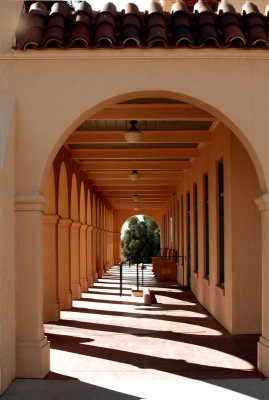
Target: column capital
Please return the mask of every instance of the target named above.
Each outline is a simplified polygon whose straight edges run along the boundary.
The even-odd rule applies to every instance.
[[[34,194],[28,193],[30,194],[15,194],[14,203],[14,207],[15,211],[42,211],[42,213],[45,209],[46,204],[48,204],[49,200],[48,198],[42,195],[37,193],[32,193]]]
[[[71,226],[71,228],[79,230],[77,229],[80,229],[81,225],[81,222],[77,221],[72,221]]]
[[[88,225],[84,223],[81,223],[80,229],[82,230],[86,230],[88,227]]]
[[[269,210],[269,193],[266,193],[258,197],[254,200],[256,205],[258,206],[258,210],[262,212],[262,211],[266,211]]]
[[[70,219],[60,218],[58,224],[59,225],[61,225],[63,227],[70,227],[71,223],[72,225],[72,220]]]
[[[58,222],[60,218],[59,215],[55,214],[43,214],[43,218],[42,216],[43,222],[45,224],[55,224],[55,226]]]

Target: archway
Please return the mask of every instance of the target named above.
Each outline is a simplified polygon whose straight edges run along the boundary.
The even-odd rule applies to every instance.
[[[97,245],[96,250],[92,249],[93,265],[99,272],[99,276],[102,275],[104,267],[104,261],[102,257],[103,240],[102,238],[103,220],[102,216],[105,214],[102,211],[104,206],[99,196],[99,193],[93,193],[92,207],[93,215],[92,214],[93,237]],[[82,182],[80,192],[80,221],[85,227],[85,235],[84,233],[80,235],[80,252],[85,256],[84,260],[83,277],[85,284],[83,291],[87,290],[88,285],[87,278],[87,239],[86,229],[87,231],[85,204],[86,195],[88,188],[84,188],[84,184]],[[69,207],[67,199],[69,199],[69,193],[68,184],[63,184],[67,177],[67,174],[62,165],[60,172],[59,197],[59,207],[58,205],[59,215],[62,217],[60,223],[66,227],[72,222],[69,219]],[[114,259],[118,260],[119,256],[117,248],[119,241],[119,230],[120,222],[129,211],[114,211],[111,234],[112,232],[114,235]],[[161,221],[164,214],[160,211],[154,210],[151,215],[155,215],[155,219]],[[70,304],[65,305],[64,300],[60,298],[60,302],[62,302],[61,308],[70,308]],[[177,196],[182,192],[186,191],[186,187],[179,187],[179,192],[175,194]],[[172,224],[172,238],[172,243],[176,241],[176,236],[174,233]],[[65,293],[71,301],[69,289],[66,286]],[[172,213],[175,215],[176,208],[174,204]],[[60,265],[64,264],[60,262],[59,265],[59,275],[61,270]],[[166,231],[171,230],[171,227],[166,227]],[[170,221],[170,215],[168,212],[168,220]],[[221,126],[220,130],[226,129]],[[186,214],[186,209],[182,211]],[[195,152],[191,152],[190,154],[195,154]],[[80,283],[82,287],[82,279]],[[180,214],[179,209],[177,209],[179,214]],[[65,238],[66,240],[66,231],[65,232]],[[184,206],[186,208],[186,201]],[[59,245],[61,247],[61,240]],[[96,253],[94,256],[94,250]],[[179,161],[186,162],[181,160]]]

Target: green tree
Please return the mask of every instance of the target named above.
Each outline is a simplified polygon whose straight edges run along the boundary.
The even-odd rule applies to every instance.
[[[143,216],[143,220],[141,221],[135,216],[129,219],[128,229],[125,232],[121,242],[122,256],[124,260],[130,258],[132,262],[136,263],[145,262],[143,263],[151,262],[151,256],[160,256],[160,230],[158,224],[151,218],[147,216]]]

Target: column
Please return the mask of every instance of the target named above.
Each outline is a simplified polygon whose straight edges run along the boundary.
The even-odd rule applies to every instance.
[[[109,258],[110,266],[113,266],[114,264],[114,253],[113,249],[114,251],[113,240],[114,234],[111,232],[109,232]]]
[[[57,282],[58,278],[57,253],[57,226],[59,219],[59,215],[52,215],[45,214],[43,217],[43,304],[44,322],[53,321],[58,321],[60,316],[60,307],[58,295],[58,291]]]
[[[97,228],[97,240],[96,244],[97,244],[96,252],[97,268],[98,278],[101,278],[103,274],[102,275],[101,262],[101,239],[100,235],[101,229],[99,228]]]
[[[258,370],[263,373],[267,377],[269,377],[269,311],[269,289],[268,291],[269,283],[269,192],[254,200],[261,212],[262,232],[262,335],[259,340],[258,345]]]
[[[121,237],[121,233],[114,233],[114,260],[115,264],[117,264],[121,262],[121,241],[120,243]]]
[[[15,233],[16,275],[16,376],[22,378],[43,378],[50,370],[49,343],[44,335],[43,316],[43,284],[42,261],[42,216],[47,200],[45,197],[38,194],[15,195]]]
[[[88,225],[86,224],[81,224],[80,233],[80,280],[81,290],[82,292],[86,292],[88,291],[87,270],[87,253],[86,232]]]
[[[70,254],[71,276],[71,287],[72,299],[81,299],[80,271],[80,233],[81,223],[77,221],[72,221],[70,228]]]
[[[93,230],[93,226],[88,226],[87,229],[87,275],[88,287],[92,287],[93,285],[94,280],[93,273],[93,256],[92,252]]]
[[[97,228],[95,227],[93,227],[92,236],[92,262],[93,274],[94,282],[97,282],[98,278],[97,265]]]
[[[107,271],[109,267],[108,258],[108,239],[107,241],[108,235],[108,233],[105,229],[104,234],[104,263],[105,271]]]
[[[104,264],[104,230],[102,229],[100,229],[100,263],[101,275],[102,277],[105,271]]]
[[[70,266],[70,226],[73,220],[64,218],[59,220],[58,227],[58,289],[60,305],[61,310],[71,309],[72,305],[71,281]]]

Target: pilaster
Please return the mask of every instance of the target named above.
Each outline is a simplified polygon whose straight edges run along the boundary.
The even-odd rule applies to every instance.
[[[71,309],[72,305],[71,281],[70,264],[70,226],[73,220],[69,219],[60,219],[58,225],[58,285],[60,306],[61,310]]]
[[[80,231],[80,279],[81,291],[83,292],[87,292],[88,290],[87,269],[87,249],[86,236],[86,232],[88,225],[86,224],[81,224]]]
[[[258,345],[258,367],[259,371],[263,373],[267,377],[269,377],[269,316],[268,312],[269,304],[269,289],[268,291],[269,283],[269,245],[268,247],[269,239],[269,192],[255,199],[255,201],[261,214],[262,221],[262,335],[259,340]]]
[[[92,236],[92,260],[93,274],[94,282],[97,282],[98,278],[97,265],[97,228],[95,227],[93,227]]]
[[[42,261],[42,215],[48,199],[39,194],[15,195],[15,227],[16,281],[16,376],[23,378],[43,378],[50,370],[49,343],[44,335],[43,318],[43,284]]]
[[[57,260],[57,226],[59,219],[59,215],[45,214],[43,216],[43,297],[43,303],[44,322],[54,321],[58,321],[60,316],[60,307],[58,295],[57,280],[58,271]]]
[[[88,287],[94,286],[93,285],[94,280],[93,273],[93,263],[92,246],[93,226],[87,226],[87,275]]]
[[[70,255],[71,277],[71,285],[72,299],[81,299],[80,271],[80,233],[81,223],[77,221],[72,221],[70,228]]]

